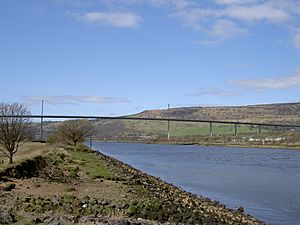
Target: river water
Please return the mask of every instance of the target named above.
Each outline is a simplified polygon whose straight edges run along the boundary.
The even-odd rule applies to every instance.
[[[235,209],[242,206],[247,213],[267,223],[275,225],[300,225],[300,151],[249,148],[211,147],[143,144],[94,142],[94,148],[107,155],[111,156],[151,175],[155,176],[195,194],[204,196],[219,201],[229,207]]]

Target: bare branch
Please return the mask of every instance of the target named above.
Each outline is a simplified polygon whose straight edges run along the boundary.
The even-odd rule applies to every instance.
[[[16,103],[10,104],[0,103],[0,145],[1,149],[10,159],[11,164],[13,160],[13,156],[18,150],[19,143],[27,139],[25,131],[30,123],[30,118],[28,117],[30,113],[27,108],[27,107],[22,104]],[[20,117],[2,117],[4,116],[22,116]]]
[[[66,139],[68,143],[70,143],[76,146],[78,142],[83,142],[85,139],[86,138],[90,136],[94,133],[94,129],[93,128],[90,124],[88,120],[70,120],[62,123],[62,124],[59,128],[59,133]]]

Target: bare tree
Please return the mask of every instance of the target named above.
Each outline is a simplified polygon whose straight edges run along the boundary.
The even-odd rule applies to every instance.
[[[9,104],[4,103],[0,103],[0,150],[3,154],[9,158],[9,163],[13,163],[13,156],[18,150],[21,142],[27,139],[27,129],[30,122],[30,118],[28,117],[30,113],[25,105],[17,103]]]
[[[90,124],[88,120],[67,120],[69,121],[64,121],[60,126],[58,132],[60,134],[65,138],[67,142],[74,145],[75,147],[77,144],[77,143],[85,141],[85,139],[93,134],[94,132],[93,126]]]

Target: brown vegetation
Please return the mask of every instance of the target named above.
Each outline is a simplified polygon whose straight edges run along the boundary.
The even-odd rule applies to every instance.
[[[13,158],[14,154],[18,151],[20,143],[28,138],[28,126],[31,120],[27,116],[31,113],[27,109],[23,104],[14,103],[12,104],[8,104],[2,103],[0,106],[0,150],[3,154],[9,158],[9,163],[13,163]],[[6,117],[8,116],[19,116],[17,117]]]
[[[65,121],[59,126],[57,136],[59,138],[64,142],[69,143],[67,144],[72,144],[75,146],[79,143],[85,141],[86,138],[91,136],[94,132],[93,128],[88,120],[68,120],[70,121]]]
[[[20,161],[21,163],[5,169],[1,174],[9,176],[0,183],[0,223],[9,224],[137,224],[145,225],[150,224],[159,224],[167,222],[167,224],[203,224],[212,225],[239,224],[260,225],[265,224],[243,213],[243,209],[231,210],[218,203],[202,197],[197,197],[161,180],[143,173],[121,162],[81,146],[76,147],[56,148],[52,152],[42,151],[42,155],[37,156],[30,160]],[[35,165],[28,168],[28,164]]]

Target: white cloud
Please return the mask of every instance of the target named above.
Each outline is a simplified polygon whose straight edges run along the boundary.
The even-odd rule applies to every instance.
[[[264,21],[275,23],[281,23],[289,21],[291,19],[291,15],[286,11],[279,8],[275,8],[275,7],[269,4],[256,4],[254,5],[241,5],[243,6],[238,5],[228,6],[220,8],[207,8],[197,7],[176,12],[174,15],[182,19],[186,24],[190,24],[192,27],[198,25],[202,22],[210,20],[219,19],[233,19],[241,21],[251,22],[255,22]]]
[[[271,6],[285,11],[291,15],[294,16],[300,15],[300,1],[296,0],[269,0],[271,1],[267,1],[266,5],[267,4]]]
[[[198,5],[191,7],[187,7],[183,9],[175,11],[172,15],[181,19],[186,27],[191,27],[196,31],[204,34],[222,38],[229,38],[245,36],[248,33],[249,23],[254,24],[264,22],[283,25],[287,26],[287,22],[293,18],[292,13],[286,7],[282,9],[277,5],[266,2],[260,2],[249,0],[242,1],[234,0],[218,0],[218,4],[224,3],[225,4],[218,7],[205,7]]]
[[[257,2],[257,0],[216,0],[214,1],[218,4],[228,4],[226,5],[235,4],[245,4]]]
[[[198,41],[193,41],[193,44],[211,47],[211,46],[215,46],[219,44],[221,42],[214,40],[196,40]]]
[[[225,10],[224,14],[229,17],[237,19],[244,20],[249,22],[262,21],[266,21],[274,23],[280,23],[285,22],[291,19],[291,17],[289,13],[281,9],[273,7],[272,5],[266,4],[258,4],[260,5],[244,6],[233,6],[226,9]]]
[[[294,47],[296,48],[300,48],[300,28],[296,29],[294,29],[292,33],[292,42]]]
[[[245,36],[246,33],[251,31],[255,25],[263,23],[272,23],[273,25],[280,26],[289,32],[292,26],[299,21],[300,11],[300,1],[296,0],[209,0],[205,1],[195,0],[73,0],[79,4],[87,3],[95,5],[101,4],[105,7],[109,8],[113,12],[89,12],[76,17],[81,20],[88,23],[126,28],[138,28],[143,20],[140,16],[133,12],[119,11],[121,9],[125,10],[131,5],[143,5],[162,8],[171,16],[179,18],[185,27],[189,27],[198,32],[204,35],[203,39],[210,38],[215,38],[220,37],[221,39]],[[295,47],[299,49],[299,33],[293,31],[292,42]],[[72,2],[72,0],[61,0],[64,2]]]
[[[104,104],[123,103],[127,103],[131,102],[128,99],[124,98],[108,97],[104,97],[92,95],[80,96],[67,95],[55,96],[47,96],[35,95],[33,96],[27,96],[26,95],[25,100],[32,103],[38,103],[44,100],[44,101],[56,104],[70,104],[87,103]]]
[[[190,6],[195,5],[195,2],[192,0],[146,0],[144,1],[154,5],[159,6],[173,6],[178,9],[183,9]]]
[[[235,80],[229,81],[230,84],[236,85],[258,92],[260,92],[272,89],[285,89],[293,87],[300,86],[300,71],[297,71],[299,72],[295,74],[296,75],[271,78],[255,79]]]
[[[206,88],[201,88],[201,89],[193,93],[188,94],[188,96],[209,96],[226,97],[231,97],[239,95],[239,93],[233,91],[229,91],[217,88],[211,87],[204,87]]]
[[[79,16],[78,19],[85,22],[93,24],[106,25],[122,28],[137,28],[139,27],[141,22],[142,22],[142,18],[136,14],[132,12],[90,12]]]
[[[228,20],[217,20],[209,32],[210,35],[216,36],[224,38],[228,38],[233,37],[244,35],[248,33],[246,29],[240,28],[234,23]]]
[[[157,7],[173,7],[177,9],[181,9],[194,5],[196,5],[197,1],[193,0],[104,0],[111,3],[112,1],[114,5],[115,4],[121,3],[132,4],[145,4]]]

